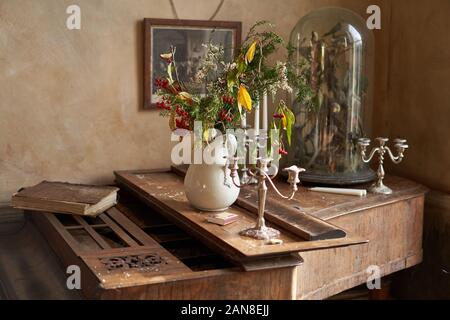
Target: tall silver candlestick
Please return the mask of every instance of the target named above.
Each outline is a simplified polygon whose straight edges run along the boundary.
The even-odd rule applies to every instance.
[[[403,160],[405,151],[408,147],[407,143],[406,145],[407,140],[403,139],[394,139],[394,147],[396,148],[398,155],[395,157],[390,149],[386,144],[389,140],[388,138],[376,138],[376,140],[379,144],[379,147],[373,148],[369,156],[366,155],[366,150],[370,143],[370,139],[366,138],[362,138],[358,140],[358,145],[360,149],[362,159],[365,163],[369,163],[373,158],[376,153],[378,153],[378,159],[379,163],[377,171],[377,175],[378,179],[376,183],[369,189],[369,192],[383,194],[392,194],[393,191],[388,187],[384,185],[383,180],[385,176],[385,171],[383,166],[386,152],[390,158],[395,164],[399,164]]]

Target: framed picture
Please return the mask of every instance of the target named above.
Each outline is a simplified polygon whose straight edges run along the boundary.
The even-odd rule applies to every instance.
[[[144,109],[154,109],[157,101],[156,90],[154,83],[154,79],[166,75],[166,63],[160,58],[160,54],[169,52],[171,46],[176,47],[176,57],[178,74],[180,81],[189,82],[195,75],[198,69],[198,65],[206,52],[206,48],[202,45],[210,42],[214,44],[221,44],[224,49],[226,62],[232,61],[234,52],[241,42],[241,22],[189,20],[155,19],[147,18],[144,21]]]

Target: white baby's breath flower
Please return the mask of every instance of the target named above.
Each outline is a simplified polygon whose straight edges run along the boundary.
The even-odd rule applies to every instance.
[[[236,69],[237,65],[234,61],[233,63],[227,63],[224,68],[224,71],[227,72],[231,71],[235,69]]]
[[[288,82],[287,74],[287,70],[286,63],[278,61],[277,60],[276,67],[278,74],[279,81],[277,83],[278,88],[282,88],[281,89],[290,93],[293,91]]]
[[[283,83],[281,87],[283,91],[284,90],[290,93],[294,92],[293,91],[292,87],[290,86],[288,85],[290,84],[284,83]]]
[[[205,78],[206,76],[202,69],[198,70],[198,71],[195,76],[195,81],[198,82],[202,82]]]

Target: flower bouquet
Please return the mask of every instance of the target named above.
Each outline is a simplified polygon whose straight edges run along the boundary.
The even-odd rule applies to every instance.
[[[206,51],[195,76],[189,83],[182,82],[177,74],[176,47],[171,46],[170,51],[159,55],[167,64],[167,71],[164,76],[155,80],[159,101],[156,106],[161,110],[161,115],[169,118],[169,125],[172,130],[185,130],[194,131],[194,123],[201,122],[202,127],[201,140],[204,144],[210,144],[213,138],[211,132],[227,133],[229,129],[247,129],[247,115],[256,110],[255,123],[259,129],[259,105],[265,94],[274,97],[279,90],[292,91],[288,83],[288,71],[285,62],[269,63],[268,58],[283,45],[283,39],[272,30],[274,26],[266,21],[261,21],[251,27],[241,46],[236,50],[233,61],[225,61],[223,45],[210,43],[204,44]],[[230,205],[236,200],[239,190],[228,181],[229,175],[224,168],[224,162],[217,170],[211,171],[213,167],[202,164],[190,166],[185,179],[186,194],[191,203],[197,208],[205,210],[222,210]],[[276,139],[270,138],[266,149],[271,158],[278,158],[286,153],[283,140],[290,144],[292,128],[296,117],[283,101],[279,101],[270,124],[263,124],[263,129],[274,129],[277,134]],[[200,191],[192,185],[208,186]],[[200,94],[195,92],[199,87],[204,88]],[[195,167],[198,172],[194,175]]]
[[[204,45],[206,49],[206,54],[200,63],[198,71],[190,83],[183,83],[178,77],[176,61],[176,47],[171,47],[169,52],[159,55],[167,64],[167,74],[155,80],[159,100],[156,107],[162,110],[161,115],[169,118],[169,125],[172,130],[180,129],[193,130],[195,121],[201,121],[204,134],[204,141],[208,142],[208,133],[210,129],[220,130],[223,134],[228,129],[234,129],[242,127],[243,121],[259,102],[264,93],[274,97],[278,90],[292,91],[288,83],[288,71],[284,62],[278,62],[272,66],[268,64],[268,58],[283,44],[283,40],[279,35],[272,31],[273,25],[266,21],[261,21],[251,27],[240,48],[236,50],[234,61],[226,62],[224,58],[224,48],[219,44],[208,43]],[[280,101],[277,107],[270,128],[278,129],[281,135],[285,134],[288,143],[290,143],[291,129],[295,119],[294,115],[284,102]],[[283,139],[279,139],[280,143],[279,150],[284,155]],[[192,93],[200,86],[204,88],[202,93]]]

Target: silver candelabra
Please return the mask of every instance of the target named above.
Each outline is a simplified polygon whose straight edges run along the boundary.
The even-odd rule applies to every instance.
[[[270,185],[278,195],[284,199],[291,200],[294,196],[298,189],[297,184],[300,183],[299,173],[306,170],[293,165],[292,167],[282,169],[288,173],[288,182],[291,186],[291,193],[287,196],[283,195],[277,188],[272,180],[278,175],[278,167],[271,163],[273,159],[265,157],[258,157],[254,168],[250,168],[246,166],[244,173],[249,177],[245,180],[241,179],[239,184],[239,167],[238,162],[239,158],[232,156],[229,161],[231,173],[231,178],[235,186],[240,188],[253,183],[251,178],[256,179],[258,187],[258,214],[255,227],[241,231],[240,235],[262,240],[267,240],[279,237],[280,233],[278,230],[266,226],[264,216],[266,199],[268,188],[266,182],[269,182]],[[267,141],[258,135],[255,138],[257,142],[257,152],[259,152],[259,140]],[[272,172],[269,172],[269,165],[270,168]]]
[[[378,157],[379,163],[377,171],[377,181],[369,190],[369,192],[383,194],[391,194],[392,190],[388,187],[384,185],[383,180],[385,176],[385,171],[383,166],[386,152],[390,158],[395,164],[399,164],[403,160],[405,151],[408,147],[407,143],[406,145],[407,140],[403,139],[394,139],[394,146],[398,154],[395,157],[390,149],[386,144],[389,140],[388,138],[376,138],[375,140],[379,143],[379,147],[373,148],[368,157],[366,154],[366,149],[370,144],[371,140],[367,138],[360,138],[358,141],[358,145],[360,149],[362,159],[365,163],[369,163],[373,159],[375,154],[378,153]]]

